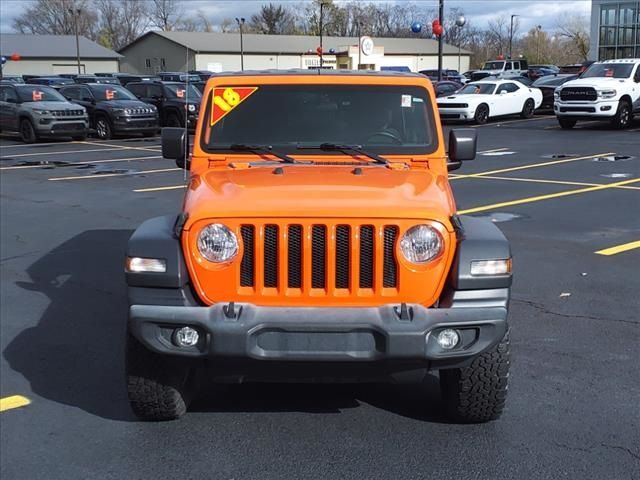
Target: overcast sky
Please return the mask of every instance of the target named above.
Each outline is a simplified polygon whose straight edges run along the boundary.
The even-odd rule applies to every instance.
[[[553,30],[556,25],[558,15],[565,13],[578,13],[589,15],[591,7],[591,0],[445,0],[445,9],[458,7],[463,9],[467,17],[474,25],[482,27],[491,19],[503,15],[520,14],[521,30],[523,33],[537,25],[542,25],[544,30]],[[222,19],[240,16],[249,17],[254,13],[259,10],[261,5],[269,2],[285,4],[289,3],[297,5],[305,0],[183,0],[185,10],[194,12],[199,9],[204,12],[218,24]],[[4,33],[10,33],[13,18],[21,13],[28,4],[30,0],[0,0],[0,31]],[[438,0],[405,0],[427,8],[437,8]],[[395,0],[372,0],[375,3],[393,3]],[[342,1],[336,0],[336,3],[348,3],[349,0]],[[369,4],[371,0],[358,0]],[[431,19],[417,19],[426,22]]]

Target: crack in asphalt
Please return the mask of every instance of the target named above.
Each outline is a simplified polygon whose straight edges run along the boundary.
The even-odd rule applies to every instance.
[[[598,320],[631,324],[636,325],[640,324],[640,321],[631,320],[623,319],[619,319],[595,316],[584,315],[574,314],[568,314],[557,312],[550,310],[542,304],[530,300],[526,300],[514,298],[513,297],[512,301],[517,303],[521,303],[529,306],[543,313],[551,315],[558,316],[566,318],[585,319],[590,320]]]
[[[587,453],[591,453],[598,446],[585,447],[573,446],[558,442],[553,441],[555,442],[551,442],[554,446],[568,450],[577,451]],[[620,450],[627,453],[636,459],[640,460],[640,454],[636,453],[627,447],[616,445],[611,445],[604,443],[600,443],[600,446],[603,447],[613,449]]]
[[[622,446],[616,445],[609,445],[601,442],[601,446],[608,448],[621,450],[627,453],[633,457],[639,460],[640,460],[640,454],[633,452],[630,448]]]

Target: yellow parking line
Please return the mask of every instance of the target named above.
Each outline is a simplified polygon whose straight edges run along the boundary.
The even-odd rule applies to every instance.
[[[629,243],[628,243],[608,248],[597,251],[595,253],[600,255],[609,256],[613,255],[634,249],[640,248],[640,241],[634,241]]]
[[[546,116],[538,117],[527,119],[512,120],[502,121],[497,121],[494,123],[489,123],[481,125],[471,125],[470,128],[476,128],[496,126],[500,125],[516,123],[533,121],[542,120],[548,120],[554,117]]]
[[[159,173],[169,172],[181,170],[183,169],[179,168],[169,168],[167,169],[145,170],[126,173],[118,173],[104,174],[85,176],[56,177],[48,178],[49,181],[78,180],[95,179],[122,176],[128,176],[144,174]]]
[[[603,156],[614,155],[616,152],[608,152],[587,156],[570,158],[568,159],[557,160],[546,162],[530,164],[520,166],[501,169],[482,172],[474,174],[470,174],[458,175],[449,179],[451,180],[464,179],[509,172],[541,167],[546,166],[561,164],[578,161],[587,160]]]
[[[25,406],[31,403],[29,399],[23,396],[17,395],[3,398],[0,399],[0,412]]]
[[[137,189],[136,189],[132,191],[138,193],[147,192],[163,191],[172,190],[182,189],[186,188],[186,185],[175,185],[177,186],[172,186],[156,187]]]
[[[113,163],[118,162],[135,161],[139,161],[153,159],[159,159],[164,157],[158,156],[146,156],[142,157],[134,157],[114,159],[94,160],[86,161],[77,163],[78,167],[89,164]],[[21,165],[6,167],[0,167],[0,170],[16,170],[23,169],[42,168],[48,166],[45,164],[41,164],[37,165]]]
[[[587,186],[597,186],[602,184],[592,183],[558,180],[539,179],[531,178],[510,177],[492,176],[487,176],[486,175],[479,177],[473,177],[476,179],[483,179],[496,180],[511,181],[531,183],[553,184],[564,185]],[[640,190],[640,187],[624,186],[620,186],[618,187],[611,187],[614,188],[619,189]]]
[[[493,149],[484,151],[476,152],[479,154],[493,153],[496,152],[508,150],[508,148],[495,148],[497,149]]]
[[[78,143],[89,145],[103,145],[107,146],[121,149],[134,150],[141,150],[146,151],[159,152],[162,146],[158,145],[158,148],[142,147],[135,147],[123,145],[111,144],[87,141],[83,141]]]
[[[499,209],[505,207],[530,203],[573,195],[614,188],[620,186],[640,182],[640,178],[618,182],[579,189],[559,192],[543,195],[530,197],[509,201],[481,206],[459,211],[458,214],[467,214]]]

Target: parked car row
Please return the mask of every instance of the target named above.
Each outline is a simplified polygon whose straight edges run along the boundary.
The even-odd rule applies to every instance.
[[[43,137],[65,137],[82,140],[93,131],[99,139],[107,140],[116,135],[141,134],[145,136],[154,136],[162,126],[195,128],[199,112],[203,89],[205,84],[198,75],[185,75],[185,80],[195,80],[194,84],[177,81],[163,81],[158,78],[133,75],[113,74],[113,76],[77,76],[73,79],[62,77],[41,77],[29,79],[32,83],[16,83],[22,79],[3,80],[0,84],[0,131],[17,132],[25,143],[32,143]],[[127,87],[119,84],[124,79]]]

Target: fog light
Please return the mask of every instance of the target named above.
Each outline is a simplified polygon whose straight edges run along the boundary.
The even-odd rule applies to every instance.
[[[127,272],[138,273],[162,273],[166,272],[166,261],[162,259],[135,257],[127,257],[125,268]]]
[[[503,259],[501,260],[490,260],[472,261],[470,272],[472,276],[480,276],[503,275],[511,273],[512,267],[512,263],[511,259]]]
[[[448,350],[453,349],[459,343],[460,337],[458,333],[454,330],[450,329],[445,329],[440,332],[437,337],[437,342],[439,346],[443,349]]]
[[[199,334],[196,330],[192,328],[187,326],[175,330],[173,338],[175,344],[180,347],[188,347],[195,346],[198,342],[199,338]]]

